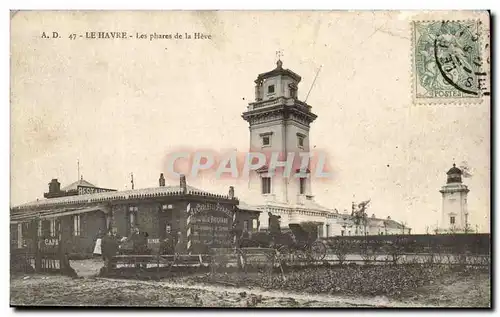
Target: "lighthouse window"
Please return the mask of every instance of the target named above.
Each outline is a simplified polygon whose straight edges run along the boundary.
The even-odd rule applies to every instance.
[[[303,148],[304,144],[304,137],[302,136],[298,136],[297,138],[298,142],[298,146],[301,148]]]
[[[261,141],[262,147],[271,146],[271,139],[273,132],[265,132],[260,134]]]
[[[306,190],[306,180],[307,179],[303,178],[298,179],[300,180],[300,194],[305,194]]]
[[[455,224],[455,218],[456,217],[452,216],[450,218],[450,224]]]
[[[275,92],[275,86],[273,85],[269,85],[268,88],[268,93],[270,94]]]
[[[270,143],[270,137],[268,136],[264,136],[262,139],[262,145],[265,146],[269,145]]]
[[[270,194],[271,192],[271,178],[269,177],[262,177],[262,194]]]

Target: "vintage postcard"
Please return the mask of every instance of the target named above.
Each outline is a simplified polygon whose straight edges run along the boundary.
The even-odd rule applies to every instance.
[[[364,307],[491,307],[490,162],[490,15],[488,11],[11,11],[11,97],[10,306],[227,307]]]

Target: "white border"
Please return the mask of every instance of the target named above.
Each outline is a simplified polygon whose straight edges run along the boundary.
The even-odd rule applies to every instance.
[[[424,9],[428,10],[473,9],[491,9],[494,14],[498,12],[499,1],[490,1],[476,0],[472,1],[458,0],[453,1],[427,0],[413,1],[405,3],[398,1],[367,1],[353,0],[334,3],[319,0],[297,1],[271,1],[255,0],[245,3],[238,1],[193,1],[187,0],[171,2],[167,4],[157,1],[146,0],[136,1],[116,1],[90,0],[69,2],[64,0],[24,1],[2,1],[2,12],[0,19],[3,32],[1,53],[2,57],[2,104],[0,118],[3,131],[0,136],[1,144],[3,149],[1,157],[1,193],[4,206],[2,215],[4,230],[1,230],[1,238],[4,248],[0,249],[4,252],[2,264],[2,313],[9,316],[15,312],[9,306],[9,259],[8,255],[9,245],[9,232],[10,164],[10,120],[9,93],[9,56],[10,52],[9,33],[9,9],[41,9],[45,10],[56,9],[88,9],[129,10],[133,9],[178,10],[208,9],[265,10],[281,9],[292,10],[383,10]],[[302,314],[306,311],[269,311],[265,314],[288,314]],[[117,312],[107,312],[118,316],[126,313],[124,310]],[[228,313],[249,314],[254,312],[228,311]],[[495,43],[498,43],[498,32],[494,32],[495,38]],[[216,315],[220,312],[208,311],[208,315]],[[397,312],[396,311],[379,312],[384,315]],[[331,312],[322,310],[316,313],[331,314]],[[198,314],[198,311],[185,311],[189,314]],[[500,197],[500,193],[496,191],[492,197]],[[360,313],[353,310],[344,312],[354,314]],[[43,311],[46,316],[55,312]],[[496,91],[498,81],[492,89]],[[179,311],[171,311],[175,314],[182,313]],[[472,315],[477,313],[467,311]],[[412,315],[419,312],[412,311]],[[76,313],[74,312],[60,312],[64,313]],[[497,56],[492,54],[492,59]],[[133,309],[131,313],[137,313]],[[498,304],[498,300],[494,301]]]

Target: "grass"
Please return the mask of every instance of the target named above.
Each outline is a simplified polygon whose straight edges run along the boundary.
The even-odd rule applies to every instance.
[[[289,270],[284,281],[277,272],[270,275],[264,272],[244,273],[222,273],[212,276],[208,273],[172,278],[162,281],[117,280],[94,278],[73,278],[58,276],[28,275],[11,277],[11,305],[120,306],[185,307],[332,307],[373,306],[382,299],[383,305],[393,306],[399,303],[410,303],[414,306],[463,307],[491,307],[490,272],[475,269],[459,270],[443,266],[416,264],[403,265],[329,266]],[[300,294],[318,294],[320,299],[313,300],[301,298]],[[251,290],[246,292],[235,291],[239,286]],[[334,301],[335,298],[352,298],[352,302],[348,300]],[[203,288],[201,284],[209,284],[209,289]],[[188,289],[186,285],[196,286]]]

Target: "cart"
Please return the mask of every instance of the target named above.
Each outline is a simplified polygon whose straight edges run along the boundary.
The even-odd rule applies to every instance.
[[[296,258],[302,261],[320,261],[324,259],[326,255],[326,245],[321,241],[316,239],[316,234],[307,231],[299,224],[289,224],[290,233],[276,233],[272,234],[268,232],[259,232],[253,233],[251,237],[240,239],[238,247],[243,249],[246,248],[273,248],[277,251],[282,262],[286,263],[292,261]]]

